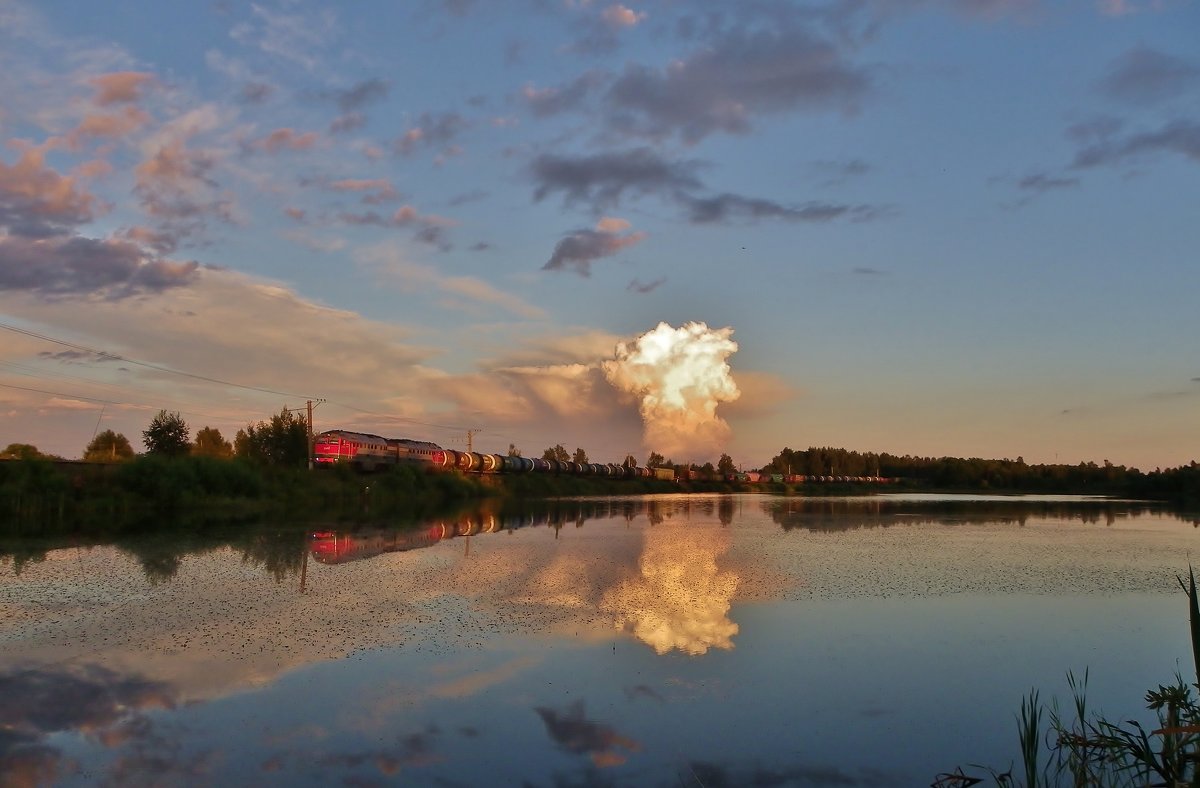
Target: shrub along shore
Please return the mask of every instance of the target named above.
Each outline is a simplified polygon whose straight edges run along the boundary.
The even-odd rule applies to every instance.
[[[906,479],[897,484],[749,484],[708,481],[676,482],[654,479],[612,479],[534,474],[482,476],[454,472],[432,473],[404,465],[373,474],[358,473],[345,466],[310,471],[302,467],[271,465],[244,460],[191,455],[171,456],[150,453],[117,463],[70,462],[38,457],[0,461],[0,535],[115,532],[148,524],[250,521],[273,519],[300,522],[360,517],[365,513],[412,518],[495,497],[524,499],[679,492],[759,492],[787,495],[836,495],[910,491],[999,492],[986,478],[948,486],[923,479]],[[1051,490],[1040,484],[1029,490],[1009,488],[1003,492],[1080,493],[1153,499],[1193,505],[1200,503],[1200,466],[1194,465],[1138,477],[1139,485],[1125,483],[1070,485]]]

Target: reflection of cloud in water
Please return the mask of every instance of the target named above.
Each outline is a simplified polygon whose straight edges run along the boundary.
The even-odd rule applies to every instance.
[[[704,654],[711,648],[731,649],[739,626],[728,618],[732,599],[738,587],[740,577],[732,571],[718,569],[717,559],[729,549],[729,531],[694,527],[685,522],[658,525],[644,532],[644,543],[637,574],[618,583],[605,593],[600,608],[615,615],[617,628],[629,631],[663,655],[675,648],[692,655]]]
[[[612,727],[587,719],[583,701],[576,701],[561,711],[541,706],[535,709],[544,722],[548,733],[559,747],[574,754],[588,754],[595,765],[599,767],[615,766],[624,763],[627,758],[620,748],[635,751],[641,748],[637,741],[621,735]]]

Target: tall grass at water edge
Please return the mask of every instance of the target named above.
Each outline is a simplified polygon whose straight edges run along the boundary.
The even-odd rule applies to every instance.
[[[1038,690],[1034,689],[1022,700],[1017,719],[1020,765],[1001,772],[989,766],[971,765],[974,775],[961,768],[937,775],[930,788],[966,788],[987,782],[1006,788],[1050,788],[1058,786],[1113,788],[1200,788],[1200,707],[1193,689],[1200,689],[1200,606],[1194,572],[1189,565],[1189,578],[1177,578],[1189,600],[1189,624],[1196,681],[1189,684],[1177,673],[1174,682],[1148,691],[1145,697],[1147,708],[1155,713],[1157,724],[1148,731],[1136,720],[1110,721],[1087,710],[1087,671],[1080,677],[1069,671],[1066,678],[1072,695],[1072,715],[1062,715],[1055,700],[1048,709],[1040,702]]]

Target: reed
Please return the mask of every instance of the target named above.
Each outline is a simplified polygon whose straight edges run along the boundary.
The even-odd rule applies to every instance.
[[[1155,785],[1171,788],[1200,788],[1200,706],[1192,690],[1200,687],[1200,601],[1191,565],[1188,580],[1178,579],[1189,600],[1189,624],[1197,681],[1189,685],[1178,673],[1174,682],[1148,691],[1145,697],[1147,709],[1155,713],[1157,724],[1148,729],[1136,720],[1111,721],[1088,710],[1087,697],[1088,671],[1081,678],[1068,671],[1067,680],[1073,699],[1073,719],[1067,720],[1054,702],[1047,713],[1035,688],[1022,700],[1017,721],[1022,783],[1009,771],[1000,773],[988,767],[975,766],[988,772],[995,785],[1005,788],[1035,788],[1061,786],[1108,788],[1142,788]],[[938,775],[932,788],[955,788],[982,783],[985,778],[969,775],[960,768]],[[1042,742],[1048,743],[1050,757],[1042,764]],[[1042,732],[1043,713],[1048,714],[1048,727]]]

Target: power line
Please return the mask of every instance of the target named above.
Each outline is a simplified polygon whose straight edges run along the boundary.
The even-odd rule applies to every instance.
[[[282,391],[261,387],[247,385],[187,372],[133,359],[113,353],[51,337],[4,323],[0,323],[0,328],[44,341],[64,346],[72,349],[94,354],[103,359],[120,361],[164,373],[177,375],[216,384],[292,398],[318,399],[309,395]]]
[[[297,399],[312,400],[320,400],[348,410],[400,422],[455,432],[461,432],[467,428],[461,425],[449,425],[430,422],[370,410],[308,394],[301,394],[242,384],[144,362],[84,345],[52,337],[30,330],[0,322],[0,328],[43,341],[53,343],[79,351],[93,354],[102,359],[119,361],[157,371],[226,386]],[[95,398],[78,397],[76,398],[111,404],[133,404],[112,402]],[[58,396],[74,396],[66,394],[54,394]]]
[[[76,394],[19,386],[12,384],[0,382],[0,387],[19,390],[99,403],[103,405],[111,404],[153,410],[155,406],[147,405],[134,402],[108,400]],[[232,420],[227,416],[222,416],[185,409],[180,412],[188,415],[214,419],[221,419]],[[184,408],[188,407],[185,403]]]
[[[15,389],[25,391],[72,398],[105,404],[124,405],[132,405],[135,403],[126,403],[98,398],[52,391],[28,387],[18,386],[12,384],[0,383],[0,387]]]

